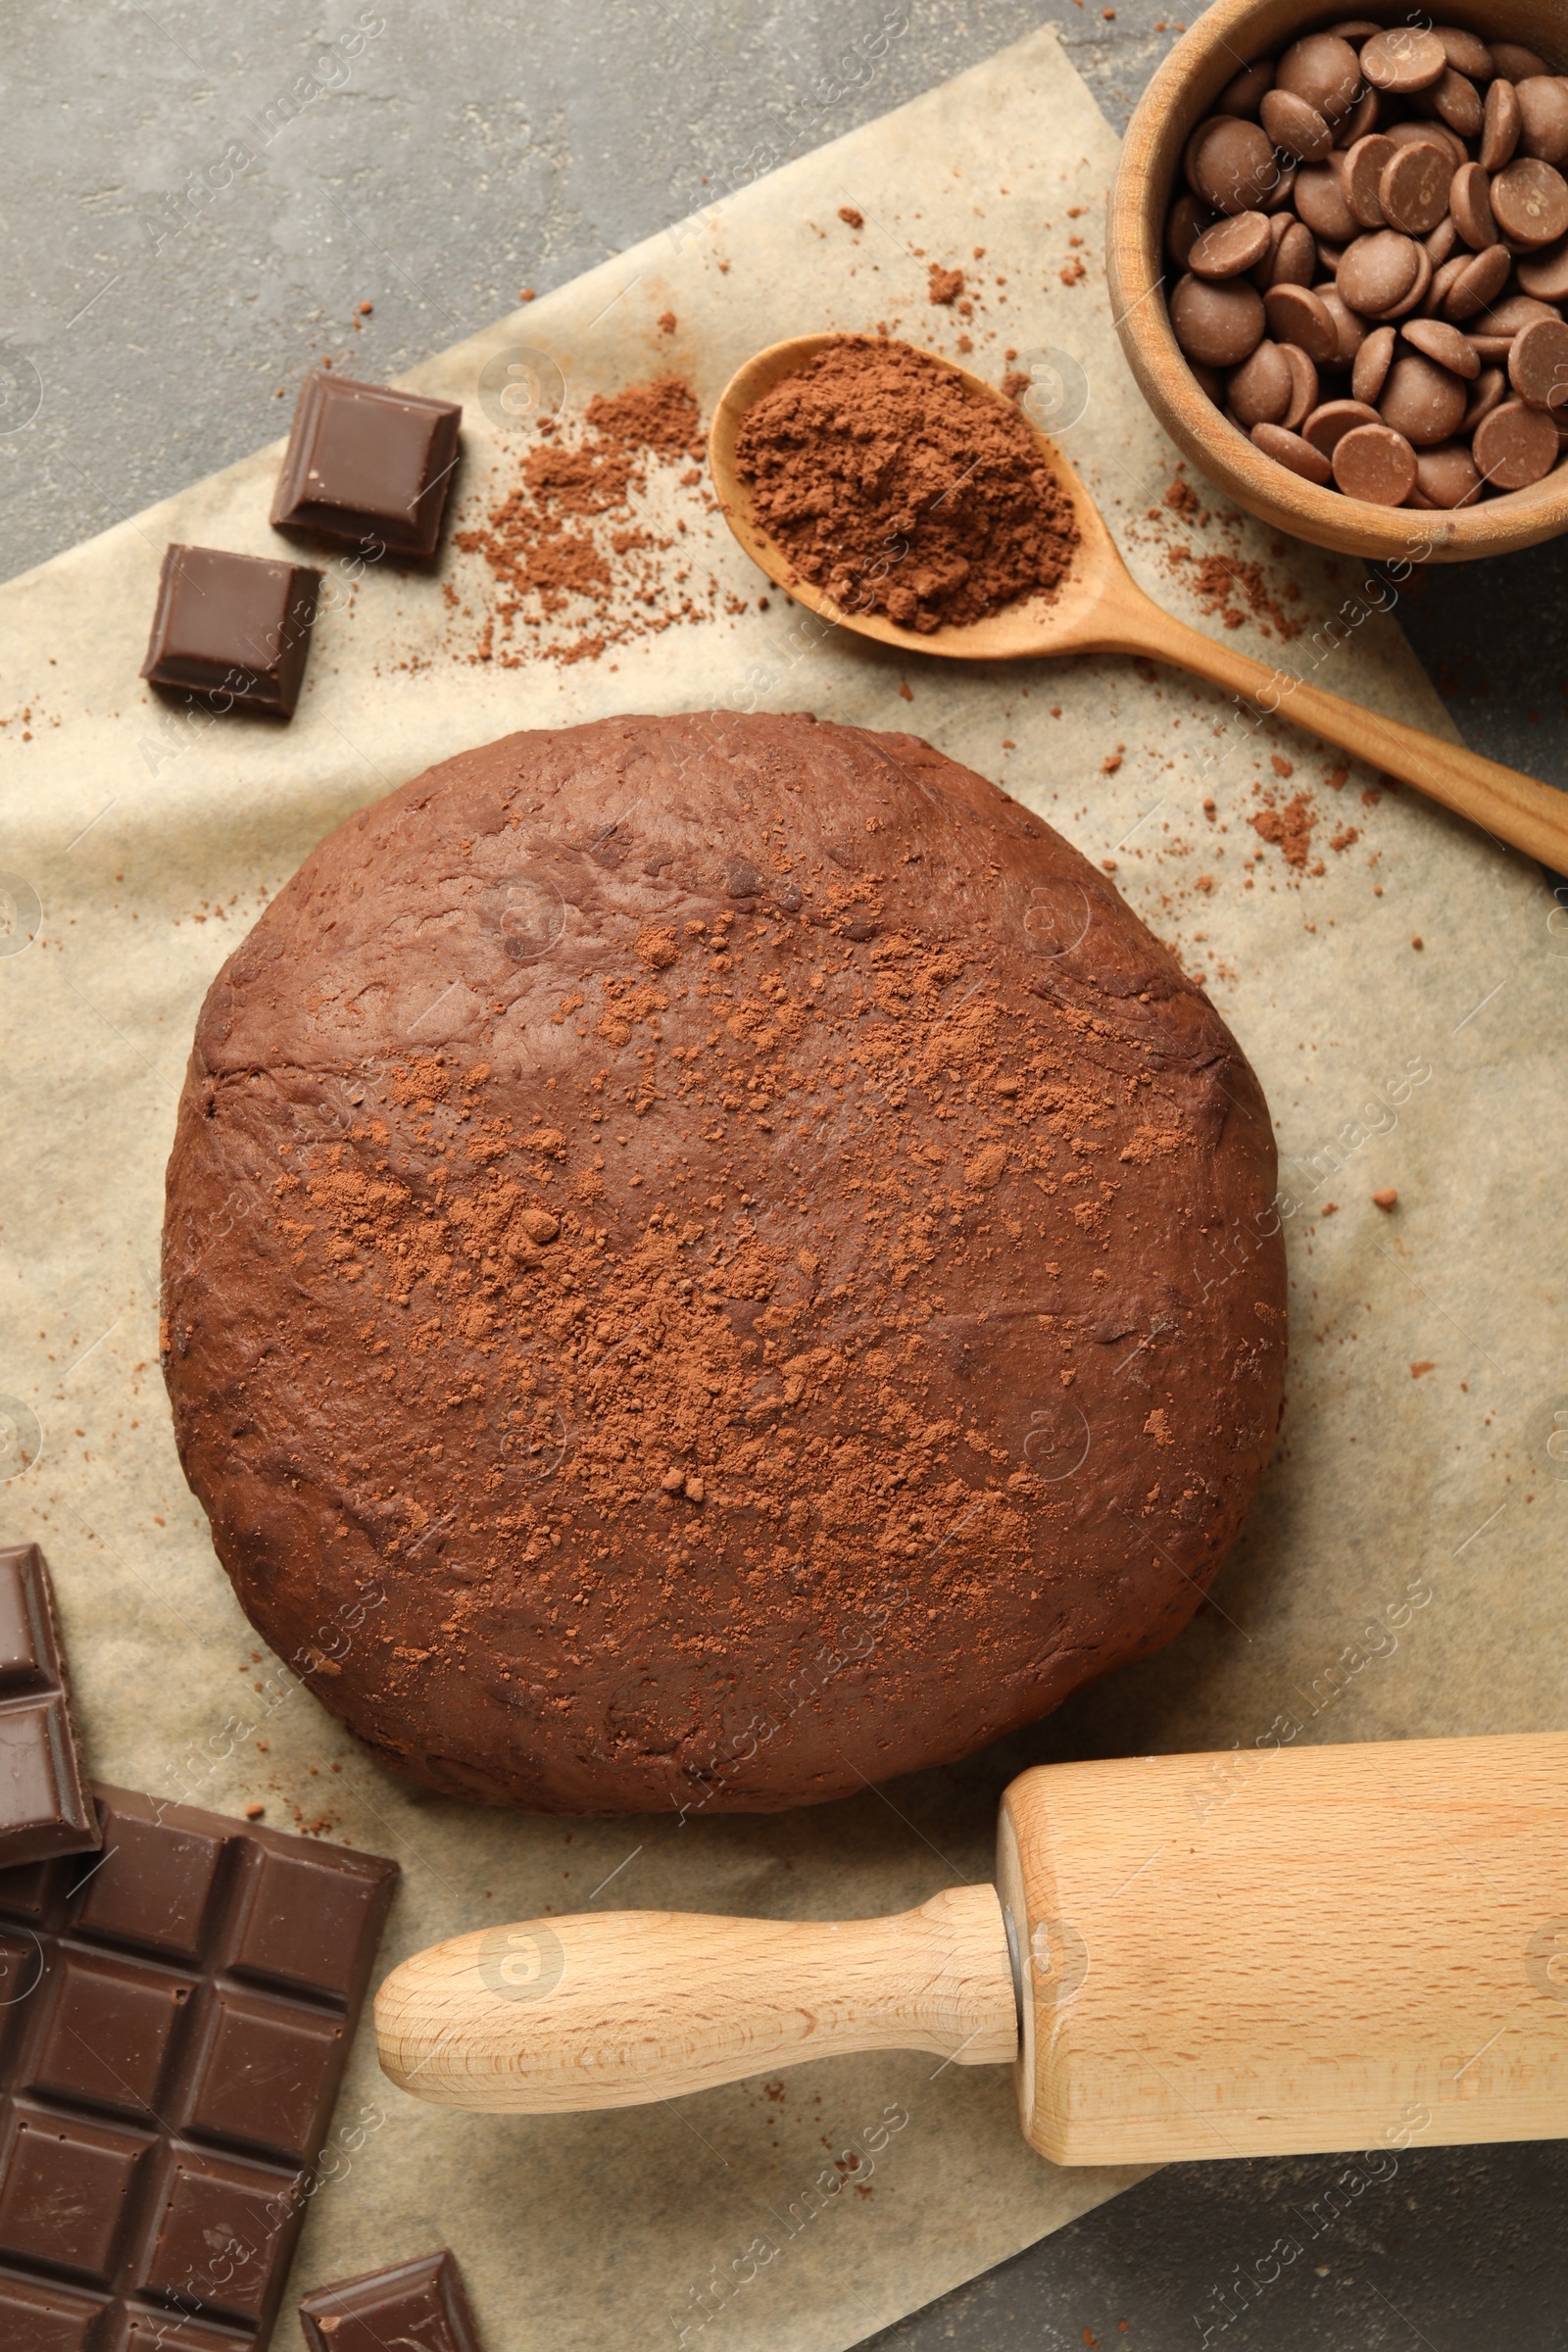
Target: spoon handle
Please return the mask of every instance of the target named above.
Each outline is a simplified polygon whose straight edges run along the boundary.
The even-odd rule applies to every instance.
[[[1108,632],[1098,641],[1106,649],[1147,655],[1203,677],[1233,693],[1247,707],[1244,715],[1276,713],[1409,785],[1558,873],[1568,872],[1568,794],[1491,760],[1465,748],[1338,697],[1282,667],[1274,670],[1170,615],[1127,579],[1124,591],[1102,610]]]

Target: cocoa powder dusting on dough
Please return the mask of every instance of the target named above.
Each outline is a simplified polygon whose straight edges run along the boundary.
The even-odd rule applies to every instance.
[[[736,437],[736,466],[751,486],[757,519],[789,559],[799,578],[823,589],[844,609],[882,612],[916,634],[983,618],[1018,598],[1057,588],[1069,571],[1079,536],[1070,507],[1025,418],[998,394],[978,392],[925,355],[902,343],[846,335],[756,402]]]
[[[1220,1562],[1275,1443],[1286,1339],[1274,1149],[1257,1083],[1217,1014],[1093,868],[1035,816],[912,736],[721,712],[519,734],[449,761],[344,824],[282,891],[215,983],[199,1022],[171,1168],[164,1274],[168,1375],[181,1455],[247,1613],[283,1657],[330,1648],[310,1687],[387,1761],[454,1794],[573,1811],[760,1808],[823,1798],[969,1751],[1179,1630]]]

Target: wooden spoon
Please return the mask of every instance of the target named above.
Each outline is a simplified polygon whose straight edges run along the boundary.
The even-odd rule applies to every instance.
[[[790,560],[756,520],[750,487],[735,466],[736,435],[749,409],[785,377],[843,337],[825,332],[782,341],[757,354],[736,372],[718,402],[709,439],[711,472],[725,517],[745,552],[794,600],[826,619],[904,652],[988,661],[1108,651],[1149,657],[1191,671],[1233,693],[1253,724],[1274,712],[1397,778],[1559,872],[1568,872],[1568,795],[1456,745],[1337,697],[1284,669],[1273,669],[1167,614],[1134,583],[1082,481],[1049,437],[1036,430],[1040,450],[1073,506],[1082,540],[1070,574],[1057,590],[1012,603],[984,620],[916,635],[876,612],[847,611],[796,573]],[[988,399],[1000,398],[994,388],[934,353],[923,356]]]
[[[895,1917],[812,1922],[620,1911],[491,1925],[408,1957],[381,1985],[375,2008],[381,2065],[395,2083],[437,2105],[554,2114],[666,2099],[818,2057],[904,2048],[963,2065],[1011,2063],[1025,2137],[1057,2164],[1107,2164],[1335,2150],[1561,2136],[1568,2126],[1568,1734],[1535,1734],[1084,1761],[1029,1769],[1004,1793],[996,1886],[950,1886]]]

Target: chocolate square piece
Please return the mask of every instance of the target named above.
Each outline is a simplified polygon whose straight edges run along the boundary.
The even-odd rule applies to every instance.
[[[148,652],[140,675],[160,686],[186,692],[217,712],[239,708],[288,718],[297,706],[306,666],[320,576],[314,568],[289,563],[172,543],[166,551]]]
[[[126,1791],[97,1788],[104,1850],[0,1873],[0,2352],[263,2352],[282,2292],[397,1873],[395,1864]],[[260,1985],[233,1973],[264,1882],[270,1935],[294,1953],[292,1982]],[[324,1949],[316,1951],[318,1908],[325,1924]]]
[[[300,2322],[311,2352],[384,2352],[389,2345],[408,2344],[422,2352],[480,2352],[479,2341],[458,2267],[449,2249],[308,2294],[299,2305]]]
[[[284,2162],[304,2162],[326,2081],[336,2072],[345,2026],[340,2018],[305,2019],[296,2004],[263,1999],[220,1984],[208,2011],[192,2087],[181,2121],[201,2136],[257,2144]]]
[[[100,2299],[85,2297],[66,2288],[51,2284],[30,2284],[0,2277],[0,2344],[10,2347],[25,2347],[25,2352],[88,2352],[89,2332],[104,2307]]]
[[[43,1555],[35,1544],[0,1548],[0,1868],[94,1848],[99,1842],[98,1822],[85,1786],[68,1703],[68,1687],[56,1624],[53,1592]]]
[[[48,1984],[49,2015],[27,2086],[70,2101],[122,2109],[143,2120],[156,2119],[159,2088],[174,2031],[194,1985],[191,1979],[137,1965],[122,1957],[65,1948]]]
[[[274,527],[352,541],[368,552],[373,547],[422,559],[434,555],[458,458],[460,405],[319,372],[308,376],[301,392],[271,514]]]
[[[274,2247],[279,2226],[305,2205],[303,2178],[290,2181],[268,2169],[216,2154],[207,2148],[180,2145],[172,2150],[153,2206],[153,2224],[140,2259],[133,2266],[133,2284],[187,2310],[192,2306],[259,2327],[274,2287]]]
[[[11,2103],[0,2161],[0,2253],[73,2271],[92,2283],[105,2286],[134,2188],[136,2171],[150,2147],[150,2139],[27,2104]]]

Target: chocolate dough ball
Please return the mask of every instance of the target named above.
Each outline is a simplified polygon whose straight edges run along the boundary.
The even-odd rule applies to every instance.
[[[961,1756],[1178,1632],[1221,1562],[1270,1456],[1281,1408],[1286,1300],[1271,1125],[1256,1079],[1215,1010],[1094,867],[1025,808],[918,740],[785,716],[628,717],[514,736],[444,763],[344,824],[316,850],[218,976],[199,1019],[170,1170],[164,1268],[166,1365],[181,1457],[247,1615],[330,1710],[390,1764],[445,1791],[495,1803],[580,1812],[782,1808]]]

